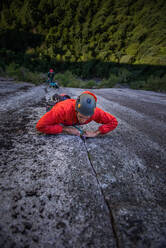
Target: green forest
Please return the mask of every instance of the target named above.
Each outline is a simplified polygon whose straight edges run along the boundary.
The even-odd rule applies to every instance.
[[[128,84],[131,88],[161,91],[166,91],[166,0],[160,0],[80,0],[1,0],[0,5],[0,73],[15,73],[22,79],[26,79],[25,74],[29,73],[37,75],[46,74],[51,67],[55,69],[56,75],[64,86],[71,86],[80,87],[80,80],[75,80],[78,78],[89,80],[87,85],[81,84],[81,87],[112,87],[118,84]],[[99,78],[102,82],[96,85],[94,78]],[[64,74],[68,78],[63,80]],[[43,81],[42,76],[38,82]],[[74,80],[73,85],[70,80]]]

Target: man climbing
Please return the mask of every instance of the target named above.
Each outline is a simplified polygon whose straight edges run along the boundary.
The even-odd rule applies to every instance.
[[[46,112],[50,111],[54,105],[61,101],[63,101],[67,99],[71,99],[71,97],[69,95],[65,94],[55,94],[51,96],[51,99],[48,99],[46,103]]]
[[[92,121],[94,121],[101,124],[97,130],[84,131],[84,137],[95,137],[101,134],[105,134],[111,131],[117,127],[118,123],[116,118],[112,115],[104,111],[96,106],[97,98],[94,94],[88,91],[84,91],[77,99],[78,100],[72,99],[68,99],[64,101],[59,102],[48,112],[39,120],[36,126],[37,130],[47,134],[51,134],[66,133],[79,136],[81,135],[80,129],[75,127],[86,124]]]
[[[53,79],[55,75],[55,73],[53,69],[50,69],[48,73],[48,81],[46,82],[51,83],[53,82]]]

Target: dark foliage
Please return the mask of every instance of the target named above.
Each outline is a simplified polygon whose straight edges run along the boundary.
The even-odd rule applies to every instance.
[[[122,83],[130,82],[139,78],[139,85],[144,85],[149,77],[164,77],[164,70],[162,66],[166,66],[166,8],[166,4],[165,0],[161,0],[157,1],[153,0],[149,1],[139,0],[135,1],[129,0],[84,0],[80,1],[76,0],[12,0],[4,1],[2,0],[0,4],[0,46],[1,64],[9,64],[13,62],[27,67],[31,70],[40,71],[47,71],[50,66],[56,68],[57,72],[60,71],[70,70],[75,74],[84,78],[103,77],[108,79],[111,75]]]

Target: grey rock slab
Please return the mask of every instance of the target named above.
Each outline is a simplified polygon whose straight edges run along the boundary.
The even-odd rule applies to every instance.
[[[109,89],[107,92],[103,90],[99,91],[99,95],[98,97],[101,105],[105,106],[106,110],[107,111],[112,113],[118,118],[129,125],[135,128],[137,133],[137,130],[144,134],[149,136],[149,138],[158,143],[165,148],[166,146],[166,124],[165,126],[166,120],[166,94],[162,93],[149,92],[141,91],[137,91],[126,89],[121,90]],[[99,97],[104,95],[104,100]],[[95,90],[96,94],[98,91]],[[108,104],[106,103],[108,99]]]
[[[45,88],[44,86],[40,86],[36,87],[31,85],[32,84],[23,84],[23,86],[22,87],[18,87],[22,84],[20,82],[19,84],[15,84],[15,89],[16,91],[11,94],[4,94],[4,92],[2,93],[6,96],[0,98],[0,113],[2,113],[8,111],[14,111],[21,108],[28,106],[30,106],[33,104],[37,104],[41,99],[45,97]],[[2,85],[2,82],[0,82],[0,85]],[[6,91],[8,88],[8,87],[6,87]],[[0,90],[0,95],[1,93],[1,88]],[[9,86],[10,89],[10,84]]]
[[[159,206],[151,206],[151,204],[146,205],[141,205],[143,206],[137,205],[125,205],[114,208],[113,213],[115,217],[115,222],[118,238],[119,236],[119,247],[136,247],[138,248],[147,247],[157,248],[166,247],[166,238],[165,240],[166,235],[165,210]]]
[[[98,106],[107,111],[113,114],[117,117],[119,124],[116,130],[104,136],[98,137],[94,139],[87,139],[86,144],[90,159],[95,171],[97,178],[106,200],[110,207],[110,211],[113,217],[112,221],[118,242],[119,247],[166,247],[166,186],[165,181],[166,175],[165,164],[166,166],[165,133],[165,124],[164,120],[158,120],[157,112],[163,111],[164,117],[166,113],[165,104],[165,94],[150,92],[125,90],[121,91],[113,89],[106,90],[94,90],[98,97]],[[99,125],[92,122],[84,129],[96,129]],[[148,109],[148,105],[150,101],[155,104],[155,108]],[[146,98],[147,95],[148,101],[142,102],[142,98]],[[141,106],[144,110],[147,108],[142,114],[140,110]],[[125,95],[125,100],[119,96]],[[151,127],[146,124],[151,122]],[[141,120],[143,124],[140,126]],[[139,111],[137,106],[140,106]]]
[[[36,131],[35,126],[40,117],[45,113],[45,109],[42,98],[43,86],[31,89],[22,97],[19,91],[10,98],[6,99],[0,119],[1,123],[1,147],[0,154],[1,158],[0,169],[0,247],[6,248],[11,247],[55,247],[61,248],[80,247],[116,247],[116,240],[112,228],[109,211],[100,187],[90,163],[85,146],[82,140],[78,137],[66,135],[47,135],[41,134]],[[46,97],[54,93],[54,90],[47,89]],[[14,99],[16,99],[16,105],[14,105]],[[31,99],[31,106],[29,102]]]
[[[1,229],[18,245],[28,244],[31,247],[47,247],[47,243],[52,247],[110,247],[115,247],[115,243],[110,222],[108,210],[95,177],[91,168],[84,148],[81,140],[76,137],[67,137],[63,136],[49,137],[36,136],[28,133],[21,137],[21,143],[16,142],[8,155],[6,159],[7,169],[5,165],[1,164],[1,189],[3,189],[0,198],[0,219],[2,224]],[[4,238],[4,242],[9,238]]]
[[[166,209],[165,194],[166,190],[165,181],[166,176],[165,165],[166,158],[165,147],[165,94],[125,89],[110,89],[92,90],[97,94],[99,107],[113,114],[117,117],[119,124],[118,128],[106,135],[87,139],[85,143],[78,137],[67,135],[44,135],[37,132],[35,126],[38,120],[45,112],[43,96],[46,92],[45,98],[48,99],[53,93],[66,93],[75,99],[84,89],[62,88],[55,90],[41,86],[32,92],[30,87],[20,100],[19,92],[13,93],[12,100],[6,97],[6,107],[2,108],[1,123],[1,137],[0,195],[0,247],[101,247],[148,247],[157,248],[166,246]],[[83,126],[84,129],[97,129],[99,125],[92,121],[90,124]],[[10,107],[13,102],[18,99],[16,107]]]
[[[8,97],[10,94],[10,96],[13,95],[19,91],[26,91],[30,88],[35,86],[34,85],[30,83],[23,82],[21,83],[22,82],[17,82],[7,79],[2,80],[2,78],[0,78],[0,93],[1,101],[4,98]]]
[[[142,155],[141,153],[141,149],[137,150],[137,148],[133,149],[132,145],[127,147],[117,136],[112,134],[109,137],[95,138],[95,140],[89,139],[86,141],[91,161],[95,170],[100,186],[109,205],[114,219],[114,227],[116,231],[120,247],[141,247],[141,240],[147,240],[142,247],[158,247],[165,241],[166,223],[166,213],[165,176],[165,152],[161,150],[156,144],[147,148],[146,144],[142,145]],[[135,229],[141,229],[136,237],[136,232],[131,232],[129,236],[124,227],[129,225],[129,229],[132,228],[132,224]],[[126,215],[121,215],[123,209],[126,209]],[[145,219],[144,216],[148,213]],[[157,243],[159,246],[155,246]]]

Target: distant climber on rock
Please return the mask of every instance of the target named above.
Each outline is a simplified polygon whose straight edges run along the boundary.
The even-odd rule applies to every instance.
[[[50,69],[48,73],[48,78],[47,82],[50,83],[52,83],[55,75],[55,73],[53,69]]]
[[[87,124],[92,121],[94,121],[101,124],[97,130],[84,131],[84,137],[95,137],[101,134],[105,134],[113,130],[117,127],[118,123],[116,118],[111,114],[104,111],[96,106],[97,98],[94,94],[89,91],[85,91],[76,99],[78,100],[73,99],[69,99],[59,102],[48,112],[39,120],[36,126],[37,130],[43,133],[49,134],[53,134],[66,133],[74,135],[81,136],[80,128],[78,126],[82,125]]]

